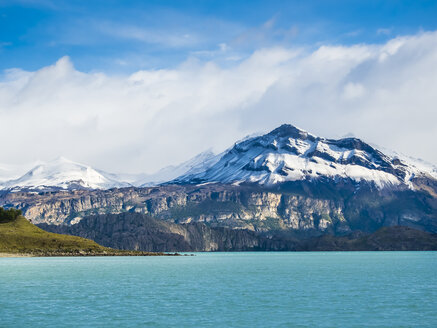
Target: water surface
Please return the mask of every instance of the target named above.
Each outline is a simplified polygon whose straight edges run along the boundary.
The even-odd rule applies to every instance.
[[[437,327],[437,252],[344,252],[284,253],[260,252],[256,253],[198,253],[193,257],[120,257],[56,258],[0,258],[0,327],[237,327]]]

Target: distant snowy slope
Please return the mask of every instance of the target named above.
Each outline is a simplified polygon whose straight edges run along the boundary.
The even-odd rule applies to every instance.
[[[394,159],[398,159],[403,162],[408,164],[409,166],[413,168],[418,172],[428,174],[437,180],[437,166],[433,164],[423,160],[419,158],[415,158],[387,148],[377,145],[372,144],[372,146],[380,150],[386,154]]]
[[[89,166],[73,162],[67,159],[61,157],[53,161],[47,163],[43,163],[36,166],[21,177],[17,179],[7,181],[0,184],[0,189],[24,189],[35,190],[58,189],[107,189],[115,187],[120,187],[129,186],[129,184],[124,182],[118,181],[101,173]]]
[[[31,168],[37,165],[39,163],[33,163],[35,164],[16,165],[0,164],[0,183],[6,181],[19,178]]]
[[[140,186],[142,187],[155,185],[169,181],[174,179],[181,175],[188,174],[196,174],[204,171],[214,164],[220,159],[220,155],[215,155],[212,151],[208,150],[197,155],[189,160],[177,165],[168,166],[164,168],[153,174],[143,176],[142,178],[132,183],[136,186]]]
[[[189,173],[181,176],[174,180],[175,183],[202,183],[209,182],[232,183],[253,183],[269,185],[289,181],[327,179],[350,179],[358,182],[363,181],[370,182],[381,188],[386,186],[401,185],[411,186],[411,179],[420,175],[429,174],[428,169],[410,164],[402,159],[389,156],[356,138],[347,138],[336,140],[317,137],[307,132],[290,125],[283,125],[265,135],[245,139],[237,143],[229,150],[213,165],[202,172]]]
[[[108,189],[116,187],[143,186],[151,186],[166,182],[175,178],[183,174],[193,174],[201,172],[217,162],[220,157],[210,151],[206,151],[185,162],[178,165],[165,167],[154,174],[119,174],[109,173],[101,170],[95,169],[87,165],[76,163],[62,157],[47,163],[41,162],[23,175],[11,179],[12,173],[14,168],[5,166],[4,171],[0,165],[0,174],[4,172],[4,179],[0,181],[0,190],[35,190],[39,191],[59,189],[69,190],[78,189]]]

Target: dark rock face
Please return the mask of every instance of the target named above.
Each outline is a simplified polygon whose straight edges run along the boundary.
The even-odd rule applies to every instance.
[[[315,141],[316,139],[317,138],[305,131],[301,130],[290,124],[283,124],[266,135],[268,136],[278,137],[281,138],[288,137],[305,140]]]
[[[93,216],[85,218],[75,225],[69,226],[59,226],[43,224],[37,225],[42,229],[52,232],[82,236],[93,240],[105,246],[119,249],[149,251],[155,252],[164,251],[232,251],[269,250],[291,250],[295,248],[295,242],[288,240],[277,240],[264,237],[252,231],[227,229],[219,227],[213,228],[201,223],[183,224],[176,224],[154,219],[145,215],[136,213],[125,213],[117,215],[113,214]]]
[[[268,235],[245,230],[236,230],[218,227],[213,228],[201,223],[181,224],[169,223],[154,219],[142,214],[134,213],[124,213],[118,215],[112,214],[87,217],[77,224],[72,226],[59,226],[40,224],[39,227],[51,232],[70,234],[92,239],[105,246],[120,249],[159,252],[186,251],[368,251],[423,250],[437,250],[437,234],[431,234],[408,227],[388,227],[382,228],[372,234],[357,232],[341,237],[330,235],[308,238],[298,238],[286,232]]]
[[[426,251],[437,250],[437,234],[432,234],[407,227],[399,226],[382,228],[372,234],[368,235],[353,234],[345,237],[337,237],[330,235],[323,236],[304,241],[299,245],[297,249],[303,251]]]

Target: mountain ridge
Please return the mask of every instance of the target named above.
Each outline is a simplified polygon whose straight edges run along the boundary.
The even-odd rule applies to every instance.
[[[180,164],[166,167],[153,174],[124,175],[110,173],[68,160],[62,157],[46,163],[41,163],[17,179],[0,182],[0,189],[7,191],[41,191],[92,189],[105,189],[129,187],[148,187],[164,184],[191,184],[214,183],[236,184],[247,183],[263,185],[272,185],[295,181],[328,179],[334,181],[341,179],[352,180],[355,184],[370,183],[379,188],[410,189],[437,183],[437,167],[419,160],[400,155],[395,152],[389,154],[355,137],[336,139],[321,138],[289,124],[284,124],[265,134],[249,136],[237,142],[231,147],[219,154],[215,154],[210,150],[203,152]],[[420,181],[419,186],[415,181]]]
[[[269,185],[298,180],[310,180],[325,177],[334,179],[343,178],[349,178],[359,183],[363,181],[374,183],[378,188],[401,186],[412,188],[412,179],[417,175],[422,176],[428,174],[415,166],[397,158],[386,155],[377,149],[357,138],[328,139],[315,136],[305,131],[288,124],[284,124],[264,135],[251,138],[235,143],[221,158],[216,164],[201,173],[183,175],[169,183],[205,183],[209,182],[232,183],[253,183]]]

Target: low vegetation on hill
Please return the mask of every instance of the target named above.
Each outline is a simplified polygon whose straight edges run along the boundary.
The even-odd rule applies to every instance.
[[[22,216],[20,210],[10,209],[6,210],[0,207],[0,253],[17,254],[27,254],[37,256],[100,256],[123,255],[162,255],[162,253],[152,253],[129,251],[122,251],[104,247],[91,240],[75,236],[64,235],[47,232],[35,226]]]

